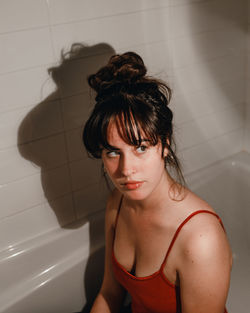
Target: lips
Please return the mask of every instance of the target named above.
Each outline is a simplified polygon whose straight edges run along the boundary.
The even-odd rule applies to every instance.
[[[139,188],[144,183],[141,181],[129,181],[127,182],[122,184],[126,189],[131,190],[135,190]]]

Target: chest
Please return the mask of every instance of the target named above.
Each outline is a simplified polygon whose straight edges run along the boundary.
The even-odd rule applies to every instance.
[[[127,271],[138,277],[144,277],[152,275],[160,269],[166,257],[167,252],[175,232],[175,227],[170,224],[163,223],[159,220],[153,220],[149,218],[128,218],[119,218],[115,232],[114,245],[114,253],[117,260]],[[174,248],[167,258],[163,270],[166,277],[169,281],[175,284],[176,282],[176,265],[175,258],[177,253]]]

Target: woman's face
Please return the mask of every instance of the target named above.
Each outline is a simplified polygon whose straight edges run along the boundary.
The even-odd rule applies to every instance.
[[[114,122],[110,122],[107,134],[109,144],[116,149],[114,150],[109,150],[103,149],[102,154],[102,159],[106,170],[115,187],[125,196],[134,200],[143,200],[149,197],[153,193],[157,192],[160,188],[161,182],[163,182],[167,175],[165,169],[164,160],[162,156],[162,146],[160,142],[155,146],[150,145],[147,138],[143,138],[141,145],[137,147],[127,144],[121,137],[117,128],[117,124]]]

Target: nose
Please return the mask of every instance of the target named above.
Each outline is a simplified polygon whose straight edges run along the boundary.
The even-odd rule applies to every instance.
[[[122,175],[128,177],[135,173],[136,172],[135,168],[136,166],[135,161],[132,155],[121,155],[120,159],[120,163],[119,165],[120,171]]]

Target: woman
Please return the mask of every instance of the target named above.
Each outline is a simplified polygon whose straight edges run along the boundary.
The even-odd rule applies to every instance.
[[[104,169],[115,187],[108,200],[106,210],[106,246],[105,271],[102,286],[92,308],[91,313],[119,312],[127,290],[132,297],[132,313],[160,312],[169,313],[226,313],[225,304],[229,286],[232,260],[231,252],[221,220],[209,205],[185,187],[178,160],[172,148],[172,113],[168,106],[171,96],[171,91],[167,85],[160,81],[146,75],[146,69],[142,59],[135,53],[130,52],[111,57],[107,65],[89,77],[89,84],[96,92],[96,105],[84,128],[83,140],[87,150],[94,158],[102,158]],[[177,178],[173,179],[173,168],[177,174]]]

